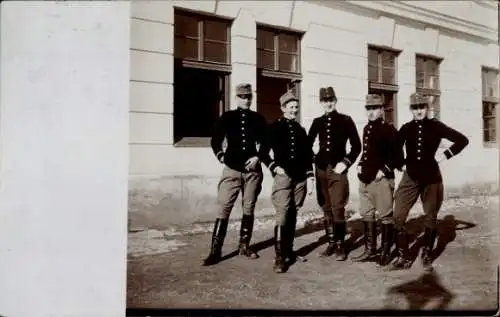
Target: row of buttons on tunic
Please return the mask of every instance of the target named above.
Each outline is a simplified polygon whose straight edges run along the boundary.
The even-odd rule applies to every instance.
[[[243,142],[242,149],[245,150],[246,150],[245,143],[246,143],[245,134],[245,114],[243,111],[241,114],[242,118],[242,122],[241,120],[242,125],[241,129],[242,131],[242,144]]]
[[[420,123],[418,126],[419,130],[418,131],[418,140],[417,147],[418,145],[417,152],[418,153],[422,152],[421,151],[421,140],[422,126]],[[421,157],[419,156],[418,155],[417,160],[421,160]]]
[[[289,123],[290,132],[291,138],[290,136],[291,142],[291,149],[290,147],[291,155],[291,159],[293,159],[295,158],[294,154],[295,148],[295,143],[294,138],[295,140],[293,127],[291,123]]]
[[[328,117],[328,121],[326,125],[327,140],[327,147],[326,151],[330,151],[330,145],[329,147],[330,143],[330,136],[329,131],[330,133],[330,128],[329,128],[331,124],[331,117]]]
[[[367,134],[364,139],[364,149],[363,153],[364,153],[363,157],[363,161],[365,161],[367,160],[367,156],[368,140],[369,139],[368,135],[370,134],[372,126],[370,123],[366,132]]]

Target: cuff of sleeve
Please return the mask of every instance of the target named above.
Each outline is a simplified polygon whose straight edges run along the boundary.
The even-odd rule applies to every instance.
[[[275,162],[273,160],[269,165],[269,170],[273,172],[276,167],[277,167]]]
[[[450,159],[453,155],[453,154],[450,149],[448,149],[444,152],[444,156],[445,154],[446,159]]]
[[[307,178],[314,177],[314,172],[311,170],[306,172],[306,176]]]
[[[382,169],[383,172],[387,174],[392,172],[393,170],[393,169],[386,165],[384,165],[384,167]]]
[[[345,158],[341,161],[348,167],[350,167],[352,163],[348,158]]]
[[[224,152],[223,151],[219,151],[216,155],[217,159],[220,161],[222,158],[224,154]]]

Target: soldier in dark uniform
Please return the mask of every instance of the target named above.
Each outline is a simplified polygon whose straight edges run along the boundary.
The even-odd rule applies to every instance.
[[[286,271],[287,267],[295,258],[293,251],[293,245],[295,233],[297,211],[302,206],[305,199],[309,179],[309,186],[311,190],[314,181],[313,164],[313,152],[308,140],[306,130],[295,120],[299,110],[299,100],[290,90],[280,97],[281,109],[284,115],[272,123],[268,130],[268,144],[273,153],[274,160],[268,155],[263,162],[270,170],[274,178],[271,199],[276,211],[276,223],[274,228],[275,258],[274,271],[279,274]]]
[[[410,107],[415,119],[403,125],[398,133],[398,146],[405,146],[406,158],[398,164],[398,169],[405,171],[395,193],[394,222],[397,233],[396,247],[398,252],[398,257],[389,269],[408,269],[411,265],[411,261],[408,257],[408,243],[405,228],[405,223],[409,212],[420,195],[422,201],[425,217],[425,223],[424,244],[421,256],[425,271],[432,271],[430,252],[433,248],[436,237],[436,219],[443,200],[443,188],[442,177],[439,164],[460,153],[468,144],[468,138],[459,132],[437,120],[427,118],[427,112],[429,107],[427,98],[419,94],[412,94],[410,98]],[[436,153],[442,139],[446,139],[454,143],[443,152]]]
[[[386,123],[383,119],[383,101],[380,95],[368,94],[365,105],[369,122],[363,129],[363,151],[361,159],[358,165],[358,177],[360,181],[359,189],[360,201],[360,213],[363,219],[365,250],[360,256],[351,258],[356,262],[373,261],[377,259],[377,233],[375,219],[379,219],[382,236],[382,245],[381,262],[385,263],[390,256],[391,238],[393,231],[392,218],[394,186],[394,168],[403,156],[402,149],[398,151],[396,145],[396,137],[397,131],[393,125]]]
[[[324,108],[325,114],[314,119],[308,134],[311,147],[319,135],[319,152],[315,155],[318,204],[323,208],[325,229],[328,240],[328,246],[321,256],[329,256],[336,252],[336,260],[343,261],[347,258],[344,243],[346,232],[345,209],[349,196],[349,185],[347,173],[349,168],[356,160],[361,151],[361,142],[355,124],[350,116],[337,112],[335,108],[337,100],[333,87],[320,88],[319,94],[320,102]],[[352,148],[346,153],[347,140]]]
[[[263,178],[261,163],[261,156],[257,148],[257,143],[262,147],[265,142],[267,125],[263,116],[249,109],[252,101],[252,88],[250,84],[239,84],[236,89],[238,108],[224,113],[218,121],[211,142],[211,146],[215,155],[219,161],[225,165],[223,170],[222,177],[218,185],[218,203],[220,207],[219,215],[215,222],[210,253],[204,261],[203,265],[212,265],[220,261],[222,247],[227,230],[229,216],[240,191],[242,192],[242,202],[243,214],[241,222],[239,249],[239,254],[253,259],[259,256],[249,248],[253,229],[255,204],[261,191]],[[227,148],[224,153],[222,146],[225,137],[227,141]]]

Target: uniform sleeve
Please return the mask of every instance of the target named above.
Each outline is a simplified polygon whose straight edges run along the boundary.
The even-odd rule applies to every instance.
[[[342,161],[348,168],[354,163],[361,152],[361,142],[356,126],[353,121],[351,117],[348,117],[347,121],[348,137],[349,142],[351,147],[350,151],[346,155]]]
[[[311,151],[313,146],[317,136],[318,136],[317,119],[314,119],[309,130],[307,138],[308,138],[308,142],[311,148]]]
[[[444,152],[444,154],[448,160],[449,159],[454,156],[458,154],[468,145],[469,141],[467,137],[461,133],[454,129],[439,121],[438,122],[438,127],[439,133],[441,137],[454,143]]]
[[[398,165],[403,159],[403,150],[402,146],[398,146],[397,139],[397,135],[398,131],[396,129],[393,125],[389,125],[387,129],[387,136],[386,140],[387,144],[387,152],[386,150],[387,158],[385,164],[383,168],[383,172],[387,173],[391,173]]]
[[[276,166],[274,161],[269,154],[270,151],[274,143],[273,141],[275,136],[274,129],[275,125],[274,123],[267,125],[264,120],[265,125],[263,129],[263,141],[261,143],[259,151],[259,158],[272,172]]]
[[[405,165],[405,158],[403,148],[406,140],[407,126],[406,124],[401,127],[399,131],[396,132],[395,139],[395,143],[394,150],[396,154],[394,157],[394,168],[395,168],[401,171],[403,166]]]
[[[225,124],[226,120],[226,115],[223,114],[217,121],[215,125],[214,131],[211,140],[211,147],[217,159],[220,161],[224,155],[223,151],[222,146],[226,132],[226,128]]]
[[[304,132],[305,138],[305,149],[304,147],[305,155],[305,165],[307,168],[306,173],[307,177],[313,177],[314,175],[313,165],[314,159],[314,153],[312,149],[312,144],[311,146],[309,139],[308,141],[308,136],[306,131],[305,128],[302,128]]]

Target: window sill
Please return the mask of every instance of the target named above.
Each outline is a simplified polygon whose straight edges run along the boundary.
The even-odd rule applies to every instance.
[[[210,147],[210,142],[211,138],[207,137],[184,137],[179,140],[179,141],[175,142],[174,147],[180,147],[178,148],[186,147],[195,148],[193,147],[200,148],[205,148]]]

